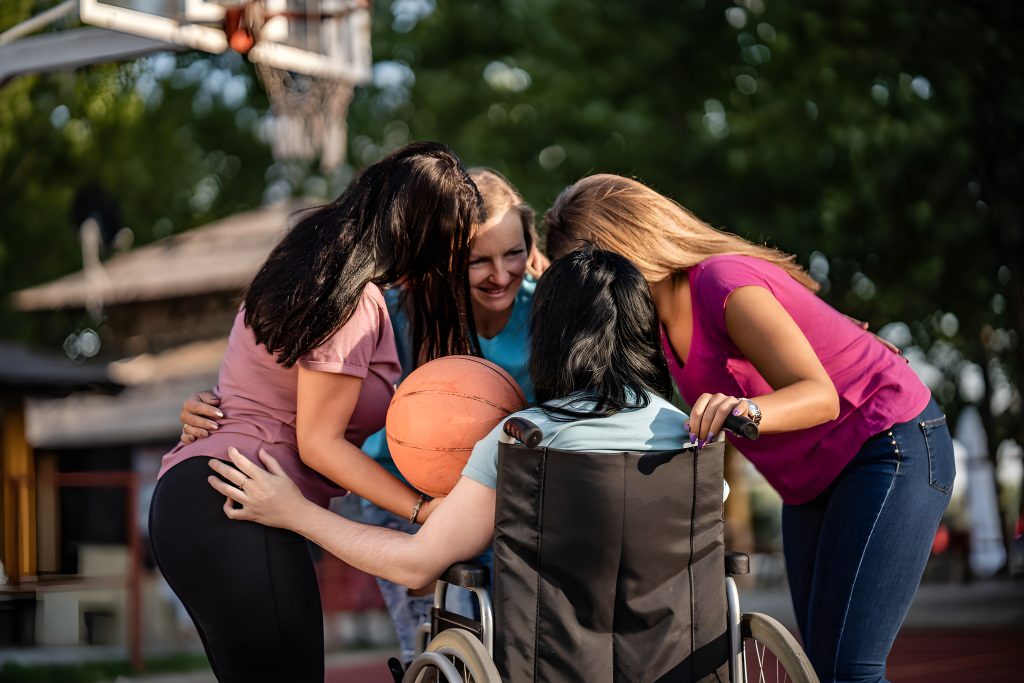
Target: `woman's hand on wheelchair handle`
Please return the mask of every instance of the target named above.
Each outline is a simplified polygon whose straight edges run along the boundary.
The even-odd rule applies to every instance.
[[[223,411],[219,410],[220,398],[210,390],[192,394],[183,404],[179,419],[183,426],[180,438],[181,442],[187,444],[208,436],[219,428],[219,424],[215,421],[224,417]]]
[[[726,395],[720,393],[712,394],[704,393],[696,400],[692,408],[687,428],[690,433],[690,442],[702,447],[713,440],[723,430],[727,418],[731,415],[746,415],[745,405],[746,399]]]
[[[293,529],[305,508],[314,504],[308,501],[276,460],[268,453],[261,449],[258,454],[266,469],[254,463],[234,448],[229,448],[229,456],[235,468],[217,459],[211,459],[208,465],[222,477],[209,476],[207,481],[214,489],[226,496],[224,507],[225,515],[231,519],[253,521],[268,526]]]

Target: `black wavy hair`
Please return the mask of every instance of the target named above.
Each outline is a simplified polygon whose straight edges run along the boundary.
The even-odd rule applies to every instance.
[[[276,361],[289,368],[304,354],[322,344],[351,317],[368,282],[387,287],[401,281],[406,288],[414,357],[417,365],[440,356],[454,354],[480,355],[468,294],[469,243],[473,224],[479,220],[483,201],[458,158],[441,143],[421,142],[408,145],[362,170],[337,199],[327,205],[308,210],[276,246],[249,285],[245,295],[245,320],[258,341],[278,356]]]
[[[534,299],[531,323],[531,349],[529,371],[538,405],[553,418],[574,419],[609,416],[627,408],[645,407],[649,404],[648,391],[670,400],[672,393],[672,384],[661,343],[659,319],[646,281],[636,267],[623,256],[588,245],[557,259],[547,270],[538,284]],[[582,392],[583,399],[561,407],[544,405],[548,401],[567,397]]]

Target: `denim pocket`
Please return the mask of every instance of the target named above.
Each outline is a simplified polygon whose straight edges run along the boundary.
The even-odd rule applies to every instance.
[[[955,467],[952,444],[945,415],[941,417],[924,421],[918,423],[923,435],[928,457],[929,473],[929,485],[942,493],[950,493],[955,476]]]

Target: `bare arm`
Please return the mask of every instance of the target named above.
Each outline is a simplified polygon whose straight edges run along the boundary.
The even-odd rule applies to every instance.
[[[248,520],[297,532],[354,567],[411,588],[418,588],[429,585],[451,564],[477,557],[490,543],[493,535],[495,491],[463,476],[444,502],[417,533],[413,534],[357,523],[339,516],[308,501],[269,454],[261,450],[260,457],[267,467],[265,471],[232,448],[229,454],[237,470],[218,460],[210,460],[210,466],[235,486],[217,477],[209,477],[209,484],[228,498],[224,505],[225,514],[232,519]],[[242,504],[242,508],[234,508],[232,500]]]
[[[419,499],[419,494],[399,480],[345,438],[345,432],[358,400],[363,380],[355,376],[310,370],[299,367],[298,374],[296,432],[300,457],[305,464],[331,480],[377,505],[401,517],[408,518]],[[436,504],[431,501],[420,508],[416,521],[426,521]]]
[[[690,424],[691,431],[703,440],[721,431],[726,416],[733,411],[747,412],[742,398],[750,398],[756,402],[763,415],[759,428],[762,433],[789,432],[809,428],[834,419],[839,415],[839,398],[834,385],[804,334],[779,301],[765,287],[747,286],[736,289],[727,300],[725,311],[726,328],[730,338],[774,390],[770,393],[756,397],[734,397],[721,394],[703,394],[694,403]]]

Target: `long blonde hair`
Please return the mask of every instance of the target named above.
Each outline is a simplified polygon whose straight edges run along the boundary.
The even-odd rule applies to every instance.
[[[616,252],[630,259],[651,284],[676,276],[712,256],[723,254],[739,254],[759,258],[779,266],[812,292],[820,287],[796,262],[794,256],[775,249],[754,244],[735,235],[712,228],[676,202],[632,179],[610,174],[597,174],[582,179],[564,189],[544,216],[547,249],[554,259],[586,243]]]

